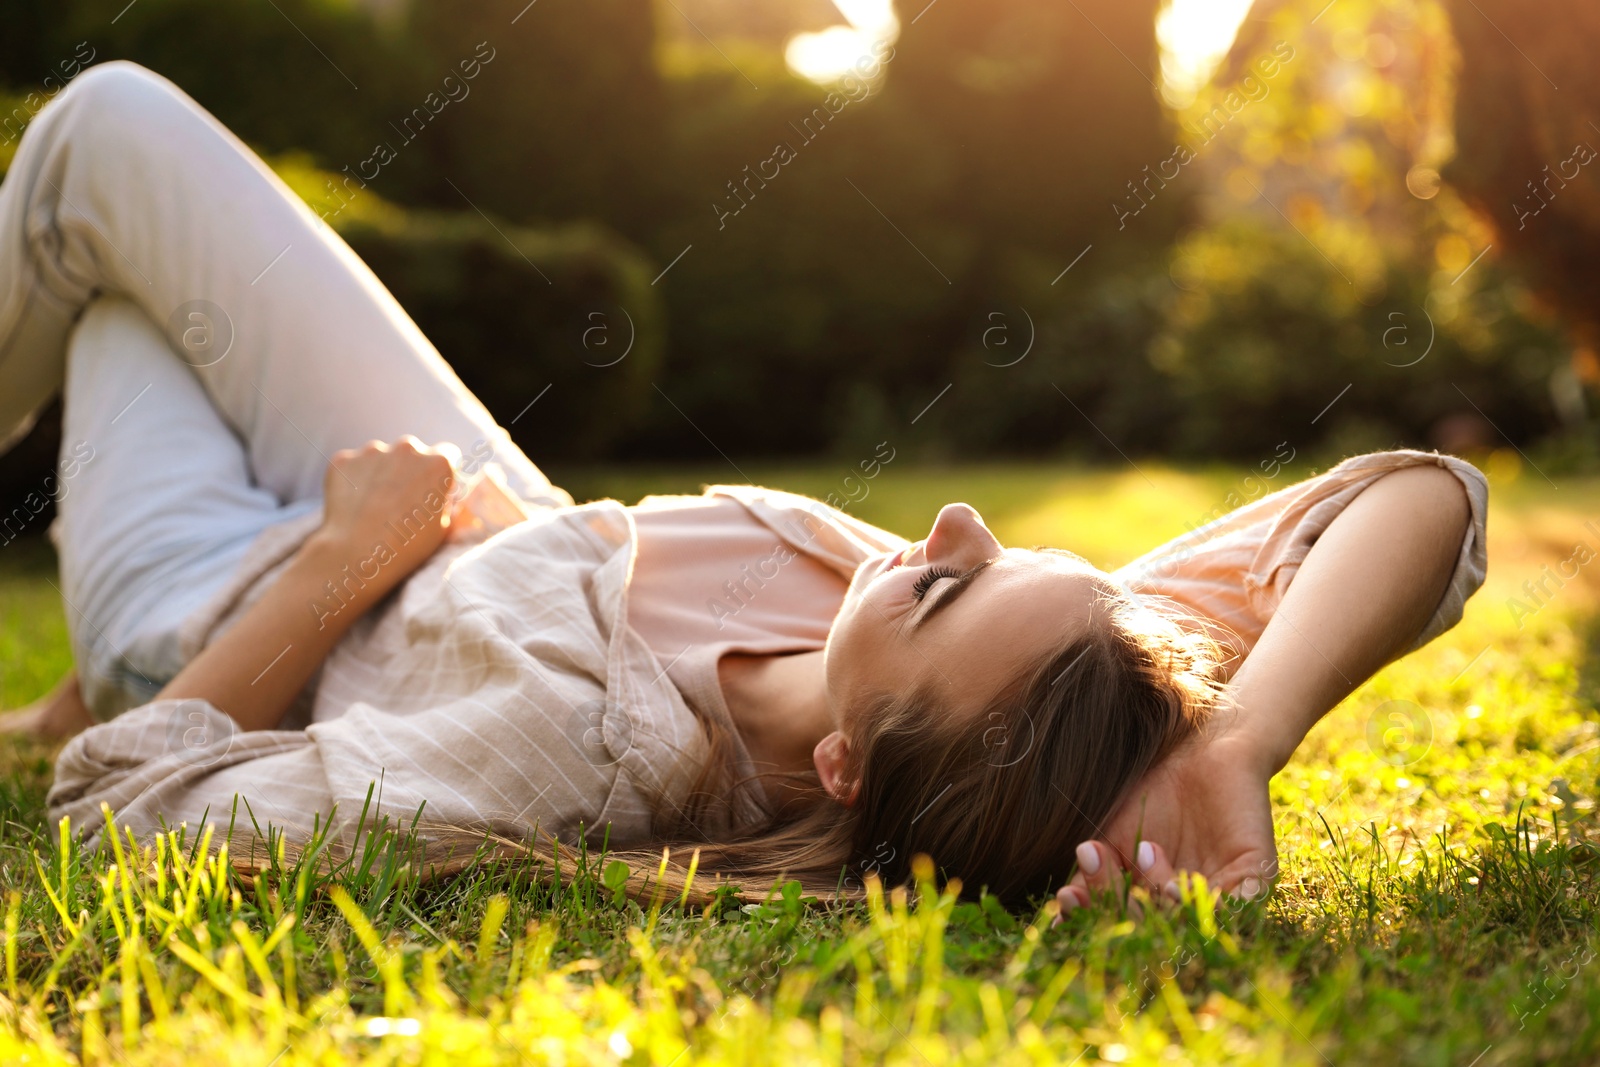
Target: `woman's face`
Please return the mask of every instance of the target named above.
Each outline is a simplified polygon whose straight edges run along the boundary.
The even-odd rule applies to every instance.
[[[826,682],[836,724],[848,733],[844,710],[880,696],[921,689],[945,695],[938,706],[974,715],[1085,628],[1093,602],[1107,588],[1108,576],[1079,557],[1063,553],[1003,548],[986,527],[978,513],[965,503],[944,506],[927,537],[904,550],[869,559],[854,574],[843,606],[832,627],[825,650]]]

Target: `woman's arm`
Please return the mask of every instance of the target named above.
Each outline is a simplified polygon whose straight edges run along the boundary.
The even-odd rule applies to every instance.
[[[1455,475],[1436,466],[1413,466],[1385,475],[1366,488],[1331,522],[1305,558],[1263,634],[1228,686],[1228,696],[1199,743],[1186,747],[1151,772],[1109,822],[1103,839],[1079,846],[1079,871],[1057,896],[1064,908],[1088,904],[1091,892],[1112,888],[1125,865],[1153,889],[1167,888],[1178,869],[1202,872],[1213,885],[1249,896],[1277,871],[1267,781],[1284,766],[1314,724],[1380,667],[1403,652],[1430,619],[1446,589],[1471,520],[1465,493]]]
[[[390,447],[374,441],[359,449],[335,453],[325,478],[325,519],[259,601],[231,628],[194,658],[154,699],[203,699],[233,718],[244,731],[275,728],[302,688],[353,623],[428,559],[442,542],[449,525],[454,476],[448,459],[405,437]]]
[[[1430,619],[1447,588],[1471,520],[1467,497],[1458,478],[1440,467],[1414,466],[1383,476],[1358,495],[1313,545],[1260,639],[1232,680],[1234,722],[1219,725],[1244,733],[1268,778],[1282,769],[1313,725],[1372,674],[1405,651]]]

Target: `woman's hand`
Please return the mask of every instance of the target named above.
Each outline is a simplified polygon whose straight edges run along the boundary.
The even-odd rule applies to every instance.
[[[421,566],[439,548],[449,529],[452,511],[451,491],[456,480],[449,458],[405,436],[390,445],[374,441],[359,448],[335,452],[326,475],[324,521],[316,536],[323,545],[349,557],[349,568],[376,600]]]
[[[190,662],[156,697],[163,700],[203,699],[232,717],[243,731],[274,728],[309,679],[353,623],[434,553],[450,526],[454,476],[451,461],[408,437],[389,445],[376,442],[334,454],[326,479],[324,522],[243,616]]]
[[[1380,667],[1409,648],[1438,609],[1475,526],[1470,502],[1458,475],[1429,462],[1388,471],[1359,492],[1315,540],[1257,641],[1232,679],[1201,739],[1174,754],[1146,775],[1107,823],[1103,840],[1080,845],[1078,873],[1056,896],[1063,910],[1087,905],[1105,891],[1121,889],[1124,868],[1155,893],[1168,895],[1178,870],[1201,873],[1215,888],[1249,897],[1266,888],[1278,871],[1267,781],[1286,764],[1311,727]]]
[[[1145,775],[1107,822],[1101,838],[1079,845],[1077,873],[1056,895],[1063,912],[1089,905],[1109,891],[1120,895],[1125,871],[1158,898],[1177,899],[1179,872],[1201,873],[1212,888],[1245,898],[1259,895],[1276,875],[1277,865],[1268,782],[1272,774],[1247,735],[1224,728],[1183,747]]]

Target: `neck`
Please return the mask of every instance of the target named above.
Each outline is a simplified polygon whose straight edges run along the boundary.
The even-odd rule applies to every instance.
[[[820,740],[837,727],[826,696],[822,651],[783,655],[724,655],[719,662],[719,679],[727,707],[758,771],[769,776],[761,779],[768,799],[779,812],[792,813],[808,801],[804,786],[782,775],[814,773],[813,751]]]

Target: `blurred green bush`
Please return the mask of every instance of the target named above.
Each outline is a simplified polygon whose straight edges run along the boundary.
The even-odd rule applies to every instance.
[[[1484,242],[1405,190],[1410,144],[1434,141],[1452,89],[1432,66],[1414,74],[1431,88],[1424,109],[1401,75],[1357,58],[1378,30],[1431,57],[1440,27],[1383,2],[1271,4],[1238,46],[1240,63],[1290,38],[1304,51],[1196,163],[1125,226],[1114,205],[1185,136],[1156,93],[1155,0],[939,0],[870,65],[870,76],[828,89],[794,78],[771,43],[661,32],[684,11],[655,0],[426,0],[367,5],[329,0],[9,0],[0,47],[0,86],[22,95],[87,41],[98,60],[131,57],[172,78],[281,168],[370,264],[469,384],[540,460],[654,459],[727,455],[861,453],[888,437],[908,456],[1181,454],[1259,460],[1286,437],[1322,450],[1448,443],[1464,412],[1522,444],[1586,422],[1584,389],[1571,380],[1561,328],[1489,261],[1458,287],[1450,280]],[[1261,204],[1200,217],[1196,199],[1243,176],[1280,197],[1299,234]],[[395,156],[347,208],[328,200],[328,181],[367,160],[384,143]],[[1351,110],[1351,85],[1383,107]]]
[[[472,391],[490,403],[528,455],[602,456],[638,419],[652,393],[650,385],[658,369],[664,327],[660,296],[649,284],[654,269],[642,254],[599,226],[581,223],[548,230],[498,226],[475,214],[409,212],[385,221],[355,220],[335,228],[399,300]]]
[[[904,425],[932,397],[928,385],[961,373],[962,347],[1025,288],[1031,315],[1082,300],[1080,291],[1046,284],[1088,245],[1116,231],[1110,199],[1144,165],[1169,153],[1162,109],[1152,93],[1155,0],[1091,0],[1055,11],[1028,0],[947,0],[873,62],[870,76],[834,92],[790,75],[772,45],[728,40],[697,49],[667,47],[656,21],[688,16],[656,1],[449,0],[385,5],[390,14],[335,0],[139,0],[17,0],[16,32],[0,50],[0,81],[24,87],[86,39],[100,58],[132,57],[173,79],[263,153],[299,152],[332,175],[357,170],[380,143],[395,150],[370,189],[409,210],[491,213],[533,233],[575,220],[596,220],[649,253],[671,323],[641,301],[640,344],[660,354],[659,387],[673,401],[605,407],[611,432],[563,433],[541,455],[576,459],[703,455],[702,427],[723,450],[774,454],[840,449]],[[467,300],[470,271],[448,281],[427,271],[412,242],[436,248],[442,223],[391,225],[383,245],[340,216],[332,217],[468,379],[494,390],[486,399],[505,422],[535,375],[476,325],[509,290],[495,284],[454,311],[439,291]],[[1135,233],[1117,235],[1121,262],[1158,254],[1182,221],[1184,197],[1174,195]],[[428,121],[407,122],[466,58],[488,55],[465,94]],[[931,449],[978,440],[1031,449],[1054,435],[1029,421],[929,443]],[[795,155],[770,182],[749,177],[782,143]],[[536,279],[514,305],[566,300]],[[556,365],[568,358],[570,337],[540,334]],[[749,203],[732,219],[725,215],[737,181]],[[651,365],[630,355],[630,375]]]
[[[1286,437],[1298,449],[1320,443],[1326,451],[1345,452],[1407,446],[1504,447],[1506,439],[1525,441],[1561,421],[1550,383],[1567,364],[1567,348],[1556,324],[1513,279],[1485,264],[1462,282],[1395,255],[1379,260],[1383,275],[1365,287],[1341,282],[1319,251],[1294,231],[1255,219],[1243,218],[1193,234],[1176,244],[1171,255],[1171,281],[1160,316],[1163,325],[1146,350],[1173,413],[1158,448],[1180,455],[1266,456]],[[1455,428],[1464,412],[1485,422],[1475,437]]]
[[[372,269],[471,390],[481,398],[529,456],[604,457],[637,424],[653,392],[651,384],[659,372],[667,330],[661,292],[650,283],[658,270],[641,250],[600,223],[583,221],[540,227],[521,226],[476,210],[452,211],[402,208],[367,188],[338,182],[341,175],[318,168],[306,153],[294,152],[271,158],[273,169]]]

